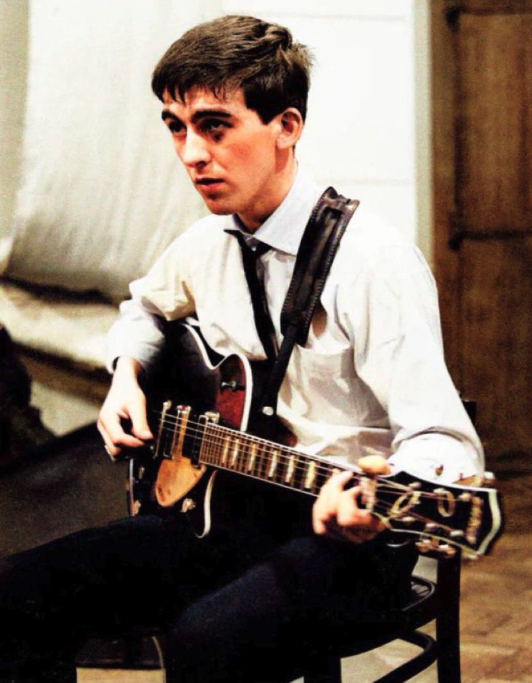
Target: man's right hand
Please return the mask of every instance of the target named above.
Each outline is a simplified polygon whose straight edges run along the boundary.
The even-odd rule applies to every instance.
[[[148,425],[146,410],[146,397],[139,384],[138,378],[142,369],[138,361],[129,357],[120,357],[117,362],[110,390],[102,406],[97,424],[98,429],[104,441],[106,450],[111,458],[116,458],[124,447],[135,448],[146,445],[153,437]],[[124,427],[127,421],[131,427],[125,431]]]

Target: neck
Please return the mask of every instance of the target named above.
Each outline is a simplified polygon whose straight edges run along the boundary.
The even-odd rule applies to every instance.
[[[267,187],[261,188],[261,194],[254,205],[252,210],[238,213],[238,217],[248,232],[253,233],[271,216],[284,200],[291,188],[297,171],[297,165],[294,154],[290,149],[290,154],[278,164],[275,174],[272,175]]]

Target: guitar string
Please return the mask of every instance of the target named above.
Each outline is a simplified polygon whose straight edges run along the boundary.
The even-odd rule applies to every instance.
[[[226,447],[230,450],[232,445],[226,443],[226,437],[238,435],[237,438],[241,441],[241,445],[247,448],[251,445],[255,444],[259,447],[254,455],[258,458],[268,458],[273,455],[272,451],[276,452],[278,465],[290,464],[291,457],[299,457],[316,464],[315,475],[332,474],[334,469],[342,469],[346,471],[351,471],[354,477],[361,476],[365,474],[344,465],[337,465],[333,463],[324,462],[322,458],[293,450],[281,444],[277,444],[246,433],[219,425],[209,424],[209,433],[205,433],[205,425],[188,420],[186,424],[187,434],[201,434],[203,444],[216,445],[221,448]],[[384,485],[396,490],[404,492],[410,491],[409,487],[393,482],[383,481]],[[308,468],[306,463],[297,462],[292,466],[300,473],[305,472]],[[170,445],[173,449],[176,435],[170,427],[164,436],[171,436],[172,441]],[[179,417],[175,422],[166,419],[166,424],[171,424],[175,427],[181,426]],[[267,463],[263,460],[260,464],[267,467],[272,463]],[[213,433],[213,430],[219,431],[219,434]],[[222,462],[218,461],[218,465],[222,466]],[[228,467],[227,469],[236,469]]]
[[[317,467],[313,474],[312,485],[305,486],[305,478],[308,474],[308,469],[304,463],[300,466],[294,465],[288,480],[286,471],[280,474],[278,469],[269,477],[266,473],[272,462],[259,461],[261,457],[268,454],[257,451],[258,466],[251,471],[246,462],[242,462],[241,458],[237,457],[234,465],[222,461],[216,454],[212,455],[212,448],[218,449],[226,444],[218,439],[203,439],[207,449],[202,449],[201,460],[202,464],[214,466],[243,475],[248,476],[291,489],[313,494],[317,494],[327,476],[332,474],[335,469],[334,465],[326,463]],[[383,479],[377,482],[380,493],[387,493],[396,497],[396,501],[401,498],[410,494],[427,499],[439,499],[438,494],[417,492],[407,488],[394,486]],[[361,479],[373,481],[373,478],[354,472],[354,476],[358,478],[357,484],[361,484]],[[285,463],[279,460],[275,463],[280,469]],[[323,481],[319,481],[321,475]],[[367,495],[363,490],[363,495]]]
[[[211,432],[208,436],[213,437],[212,430],[216,430],[230,436],[239,435],[238,438],[247,441],[253,441],[271,448],[277,446],[282,449],[288,450],[286,447],[234,429],[211,423],[207,425],[203,423],[196,423],[188,418],[186,422],[187,429],[191,424],[201,428],[194,430],[203,436],[202,443],[207,443],[208,448],[218,448],[222,445],[226,445],[225,437],[206,439],[205,427],[208,426]],[[442,523],[437,523],[439,534],[434,530],[419,530],[404,528],[397,530],[400,532],[414,534],[421,536],[426,535],[442,539],[442,532],[462,531]],[[387,503],[381,499],[377,499],[373,503],[371,511],[382,515],[386,521],[394,520],[395,516],[390,517],[386,513],[393,509],[393,504]],[[201,461],[206,465],[221,466],[230,471],[234,471],[242,475],[263,481],[265,477],[255,475],[222,465],[215,454],[214,460],[210,461],[206,459]],[[425,526],[435,521],[408,508],[401,513]],[[293,455],[300,455],[306,459],[312,460],[327,473],[335,468],[335,464],[325,463],[318,458],[314,459],[312,456],[294,451]],[[386,482],[387,486],[383,486],[382,482],[378,480],[378,489],[386,489],[395,494],[398,487],[401,491],[414,492],[407,487],[391,482]],[[265,480],[291,490],[299,490],[311,495],[316,496],[315,492],[307,488],[297,489],[284,483],[276,481],[269,477]],[[170,416],[171,420],[161,420],[161,427],[164,423],[173,424],[174,429],[181,421],[185,422],[184,418]],[[173,446],[176,435],[176,430],[167,428],[165,435],[171,436]],[[439,498],[438,494],[423,494],[423,492],[415,491],[424,497]],[[460,546],[456,539],[448,538],[444,535],[444,539],[455,545]],[[473,549],[472,543],[466,547]],[[397,521],[401,522],[401,517],[397,517]],[[269,455],[265,450],[262,455]],[[355,476],[360,473],[352,471]],[[362,472],[361,477],[365,477]]]
[[[386,513],[393,511],[394,503],[388,503],[385,501],[377,498],[369,511],[382,515],[385,521],[397,522],[401,523],[401,517],[405,516],[421,524],[425,527],[429,524],[435,523],[432,518],[410,509],[406,509],[402,510],[402,515],[396,514],[392,516]],[[465,535],[463,531],[442,522],[437,522],[438,534],[436,529],[429,530],[425,528],[422,530],[418,530],[411,528],[401,528],[397,530],[403,533],[415,534],[419,536],[431,536],[446,540],[458,546],[461,546],[457,539],[448,538],[443,532],[451,533],[454,531],[461,531],[464,538]],[[244,472],[239,472],[243,475],[254,479],[263,480],[262,477]],[[212,462],[205,458],[202,463],[215,466],[219,463],[215,460]],[[312,491],[305,490],[305,492],[316,497],[318,494]],[[284,484],[278,484],[290,490],[294,490],[293,488]],[[462,543],[462,547],[473,549],[471,544],[465,546]],[[409,525],[412,522],[402,522]],[[390,525],[390,528],[394,529],[394,527]]]
[[[396,515],[390,516],[389,512],[393,510],[394,503],[389,503],[377,498],[369,511],[375,513],[385,522],[390,522],[387,526],[392,529],[404,533],[414,535],[421,537],[426,536],[437,538],[441,540],[445,540],[458,546],[474,550],[474,546],[471,544],[459,543],[457,540],[449,538],[444,532],[450,533],[458,529],[442,523],[438,523],[439,534],[434,530],[406,528],[398,528],[393,523],[401,523],[401,517]],[[416,522],[426,527],[426,525],[434,522],[434,520],[417,512],[408,509],[402,511],[404,515],[412,519]],[[285,488],[299,492],[303,491],[308,494],[317,497],[318,493],[305,489],[295,489],[290,486],[276,482],[272,482]],[[264,481],[262,477],[246,472],[237,472],[241,475],[257,480]],[[202,464],[219,466],[216,460],[209,462],[208,457],[202,460]]]
[[[271,456],[271,451],[277,449],[278,464],[282,465],[290,462],[291,458],[300,456],[306,460],[316,463],[315,478],[333,473],[334,469],[350,471],[351,467],[324,462],[322,458],[293,450],[281,444],[277,444],[234,429],[213,423],[208,423],[209,434],[206,434],[205,425],[183,417],[175,417],[167,414],[161,424],[168,428],[164,436],[172,437],[172,448],[175,441],[177,429],[182,423],[186,423],[187,433],[191,434],[195,433],[202,436],[202,442],[220,447],[226,447],[226,436],[238,436],[245,447],[247,442],[251,445],[256,443],[259,448],[255,454],[258,458]],[[405,485],[378,477],[370,477],[378,481],[380,490],[386,489],[390,492],[401,491],[403,495],[414,491]],[[441,499],[439,494],[420,491],[415,491],[425,498]],[[308,469],[307,464],[297,462],[293,467],[300,474]],[[370,478],[365,474],[352,469],[353,477]],[[226,469],[239,472],[236,468],[227,467]],[[221,434],[212,434],[213,430],[217,430]],[[267,470],[267,462],[262,464]],[[221,462],[217,462],[218,466],[223,466]],[[275,483],[270,476],[269,481]]]
[[[338,469],[352,472],[354,477],[369,478],[363,473],[344,465],[324,462],[322,458],[291,450],[282,444],[277,444],[246,433],[216,424],[209,424],[209,434],[205,434],[205,425],[188,419],[186,426],[188,434],[195,433],[202,435],[202,444],[215,445],[221,448],[227,447],[230,451],[231,445],[226,443],[226,437],[237,435],[243,446],[248,447],[247,442],[257,444],[259,448],[255,454],[259,458],[268,458],[272,455],[271,451],[275,449],[278,457],[277,464],[282,465],[290,462],[290,458],[299,456],[316,464],[315,476],[334,473],[331,470]],[[413,490],[405,485],[376,477],[379,482],[379,487],[393,491],[399,490],[403,493],[409,493]],[[293,466],[300,474],[308,469],[306,463],[298,463]],[[439,494],[435,493],[419,492],[424,497],[439,499]],[[170,428],[165,435],[172,437],[171,447],[173,447],[176,435]],[[166,422],[177,427],[180,419],[173,418],[174,422],[167,420]],[[222,461],[208,463],[224,467]],[[266,469],[271,463],[263,462],[259,463]],[[218,430],[221,434],[212,434],[213,430]],[[236,468],[226,467],[226,469],[237,471]],[[200,427],[196,429],[189,429],[190,426]]]

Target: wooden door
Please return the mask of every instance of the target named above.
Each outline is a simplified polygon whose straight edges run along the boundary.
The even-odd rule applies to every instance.
[[[442,316],[448,361],[455,382],[464,395],[478,400],[478,428],[489,456],[496,458],[510,452],[532,453],[532,0],[475,0],[453,1],[437,0],[432,4],[434,138],[435,236],[435,266],[441,294]]]

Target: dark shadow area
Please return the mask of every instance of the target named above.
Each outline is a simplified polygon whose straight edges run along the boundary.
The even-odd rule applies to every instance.
[[[127,515],[125,489],[127,464],[112,464],[103,449],[101,440],[94,425],[90,425],[58,438],[14,461],[0,464],[0,557],[27,549],[89,526],[98,525]]]
[[[126,496],[127,463],[112,463],[104,451],[101,439],[94,425],[89,425],[54,440],[18,458],[0,464],[0,557],[24,550],[87,527],[103,524],[127,515]],[[157,652],[150,638],[125,639],[110,639],[104,641],[90,640],[83,648],[77,657],[78,666],[89,667],[157,668],[159,664]]]

